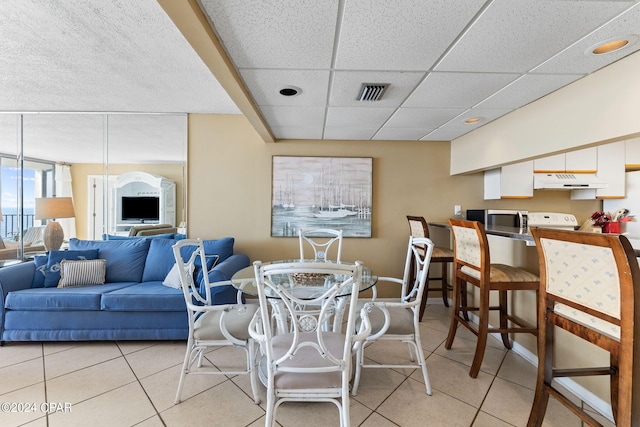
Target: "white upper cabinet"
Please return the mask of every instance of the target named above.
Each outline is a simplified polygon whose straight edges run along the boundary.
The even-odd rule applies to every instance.
[[[597,147],[590,147],[592,148],[583,149],[546,157],[534,160],[534,173],[596,173],[597,169]]]
[[[484,200],[516,198],[529,198],[533,197],[533,161],[527,161],[511,165],[504,166],[498,169],[489,170],[484,172]]]
[[[596,194],[596,198],[620,198],[625,197],[625,141],[618,142],[602,145],[597,147],[598,156],[597,173],[598,177],[608,184],[608,188],[597,189]]]
[[[625,141],[625,166],[626,170],[640,170],[640,138],[634,138]]]

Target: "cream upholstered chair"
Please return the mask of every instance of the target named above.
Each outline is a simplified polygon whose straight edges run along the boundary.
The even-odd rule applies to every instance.
[[[535,397],[527,426],[542,426],[549,397],[554,397],[590,426],[601,426],[593,417],[566,397],[556,388],[554,379],[564,377],[610,375],[610,383],[612,411],[617,426],[640,426],[640,308],[636,303],[640,294],[640,270],[633,250],[627,238],[621,235],[588,233],[537,228],[532,230],[539,256],[540,272],[538,358],[538,373]],[[609,352],[611,361],[604,367],[587,367],[573,360],[561,360],[554,350],[556,340],[555,332],[558,327]]]
[[[419,321],[419,308],[425,288],[431,256],[434,248],[433,242],[427,238],[418,238],[410,237],[405,262],[403,278],[379,277],[378,283],[385,282],[399,285],[400,297],[394,301],[377,299],[377,283],[374,288],[374,295],[371,301],[365,303],[364,307],[370,319],[372,333],[365,340],[364,345],[359,347],[356,357],[356,370],[352,388],[352,395],[357,394],[362,368],[420,368],[425,382],[427,396],[432,394],[420,338]],[[391,364],[365,364],[364,351],[369,344],[379,341],[399,341],[409,344],[409,360]]]
[[[362,263],[348,264],[306,262],[263,264],[257,260],[254,264],[260,304],[260,313],[254,317],[250,330],[252,335],[260,344],[261,351],[265,356],[267,389],[266,426],[276,425],[276,410],[281,403],[288,401],[304,401],[333,402],[339,409],[341,426],[349,426],[349,387],[354,349],[369,332],[369,324],[363,311],[362,330],[354,335],[357,299],[362,277]],[[337,299],[346,299],[347,321],[343,331],[332,331],[322,326],[332,319],[333,306],[339,303]],[[319,286],[289,286],[288,279],[292,275],[306,275],[320,280]],[[276,306],[283,311],[282,316],[272,316],[268,311]],[[286,321],[289,326],[284,328],[272,323]],[[278,330],[284,331],[278,334],[273,333]]]
[[[323,260],[328,261],[330,252],[335,252],[335,258],[330,258],[337,262],[341,262],[341,252],[343,236],[343,231],[339,230],[324,228],[316,228],[312,229],[299,229],[300,260],[309,259]],[[305,248],[310,246],[314,254],[312,258],[305,257]]]
[[[469,374],[472,378],[476,378],[481,366],[486,346],[488,333],[498,332],[501,336],[504,346],[510,350],[511,346],[509,339],[509,333],[529,333],[537,335],[537,328],[533,325],[528,325],[521,319],[509,313],[507,291],[526,290],[539,291],[539,277],[523,269],[501,264],[491,264],[489,246],[483,225],[477,221],[449,220],[454,240],[454,282],[452,315],[445,348],[451,349],[459,323],[477,336],[476,350]],[[479,300],[474,307],[467,306],[462,294],[466,289],[467,282],[479,289]],[[489,328],[489,310],[497,310],[499,314],[499,325]],[[490,291],[498,291],[498,306],[490,306]],[[477,312],[478,324],[464,318],[464,314],[469,312]]]
[[[181,372],[175,403],[180,403],[185,376],[189,374],[210,374],[227,375],[250,374],[253,397],[256,403],[260,402],[257,391],[257,376],[255,366],[256,360],[255,343],[249,334],[248,327],[258,308],[258,304],[242,304],[242,294],[238,291],[238,304],[211,305],[211,287],[231,284],[227,281],[223,282],[209,283],[207,272],[203,271],[202,278],[205,291],[204,296],[199,293],[200,284],[193,279],[198,266],[206,268],[207,263],[203,244],[200,239],[185,239],[177,242],[173,247],[176,263],[174,267],[178,271],[188,313],[189,331],[186,354]],[[246,354],[246,368],[239,370],[219,370],[215,366],[203,367],[204,351],[211,347],[231,346],[243,349]],[[197,370],[192,366],[197,362]]]
[[[422,320],[426,306],[429,291],[440,291],[442,296],[443,302],[446,307],[449,307],[448,294],[450,287],[448,283],[448,269],[449,263],[453,263],[453,252],[451,249],[442,247],[434,247],[432,256],[430,262],[440,264],[441,268],[441,273],[440,277],[430,277],[427,281],[427,289],[423,294],[420,309],[420,320]],[[420,216],[408,216],[407,217],[410,229],[410,235],[417,238],[422,237],[429,238],[429,232],[428,225],[424,217]],[[441,280],[441,287],[430,287],[430,280]],[[424,252],[424,247],[421,251]]]

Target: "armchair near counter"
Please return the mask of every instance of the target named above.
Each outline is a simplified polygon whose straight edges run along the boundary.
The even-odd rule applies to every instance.
[[[538,342],[538,373],[535,396],[528,422],[529,427],[542,425],[550,395],[555,398],[590,426],[601,426],[592,416],[563,395],[555,386],[554,378],[600,375],[610,375],[611,403],[616,426],[640,426],[640,309],[636,303],[640,297],[640,271],[634,251],[626,236],[535,228],[531,231],[535,240],[539,257],[541,286],[539,295],[538,320],[539,329]],[[554,349],[557,327],[610,352],[610,364],[604,367],[584,367],[572,360],[560,360]]]
[[[483,225],[476,221],[454,220],[450,218],[449,222],[454,240],[454,282],[452,314],[448,336],[444,346],[447,350],[451,349],[459,322],[477,336],[476,349],[469,375],[473,378],[477,378],[482,362],[489,332],[500,332],[505,348],[511,349],[508,333],[529,333],[537,335],[537,328],[527,324],[522,320],[509,313],[508,306],[507,291],[532,290],[537,292],[539,287],[539,277],[523,269],[501,264],[491,264],[488,240]],[[461,294],[467,290],[465,283],[469,283],[479,289],[479,301],[474,307],[466,306],[466,300]],[[499,310],[499,327],[489,328],[489,310]],[[499,306],[490,306],[490,291],[497,291],[499,295]],[[465,319],[464,314],[477,311],[478,321],[477,325]],[[518,326],[510,326],[509,322]]]

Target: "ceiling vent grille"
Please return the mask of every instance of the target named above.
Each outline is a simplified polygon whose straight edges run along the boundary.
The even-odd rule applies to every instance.
[[[379,84],[363,83],[356,101],[379,101],[387,88],[388,88],[389,84]]]

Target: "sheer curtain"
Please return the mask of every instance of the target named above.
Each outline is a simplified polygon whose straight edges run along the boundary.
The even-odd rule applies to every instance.
[[[56,164],[55,169],[55,179],[56,197],[73,197],[71,170],[71,166],[67,164]],[[62,218],[57,220],[61,225],[64,231],[65,241],[76,236],[75,218]],[[75,206],[75,200],[74,203],[74,210],[77,215],[78,210],[78,206]]]

